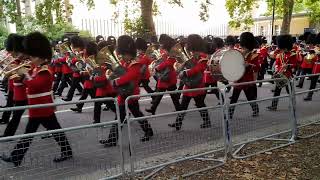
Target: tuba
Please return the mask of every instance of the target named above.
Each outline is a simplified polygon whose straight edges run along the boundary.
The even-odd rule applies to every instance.
[[[126,69],[120,64],[120,61],[116,53],[115,52],[111,52],[109,48],[107,47],[103,47],[105,48],[101,49],[97,56],[97,60],[96,58],[97,63],[103,63],[107,64],[108,70],[109,70],[106,74],[107,78],[111,80],[114,80],[118,78],[126,73]],[[129,82],[129,83],[119,86],[116,87],[119,94],[122,95],[129,96],[127,95],[132,95],[134,90],[134,82]]]
[[[180,74],[180,72],[193,68],[196,64],[193,60],[192,62],[193,57],[198,58],[199,58],[199,54],[194,54],[188,53],[184,47],[179,43],[176,44],[176,45],[172,47],[169,54],[177,59],[177,61],[174,66],[176,70],[177,73]],[[198,86],[201,82],[203,78],[203,74],[202,73],[198,73],[190,77],[187,77],[184,73],[180,78],[180,79],[183,83],[189,87],[193,88]]]

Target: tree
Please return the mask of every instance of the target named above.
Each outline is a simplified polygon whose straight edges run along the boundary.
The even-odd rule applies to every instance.
[[[310,26],[315,27],[319,26],[320,18],[320,0],[275,0],[275,13],[278,18],[283,18],[281,30],[281,34],[286,34],[290,32],[290,26],[292,14],[302,12],[308,12],[310,20]],[[253,23],[252,15],[252,11],[254,7],[258,7],[259,0],[236,0],[238,1],[230,0],[226,0],[226,7],[232,20],[229,23],[232,27],[244,29],[250,27]],[[272,13],[273,4],[273,0],[264,0],[268,5],[268,9],[265,15],[269,17]]]
[[[125,30],[132,35],[136,36],[140,36],[146,34],[154,35],[156,34],[154,22],[153,17],[159,14],[158,3],[168,3],[172,5],[178,5],[179,7],[183,7],[183,3],[182,0],[154,0],[109,0],[111,4],[117,7],[125,7],[123,11],[124,15],[124,20]],[[195,0],[199,5],[200,10],[199,15],[200,19],[204,21],[208,20],[209,16],[208,13],[208,9],[211,4],[210,0]],[[115,17],[119,17],[119,13],[115,13]]]

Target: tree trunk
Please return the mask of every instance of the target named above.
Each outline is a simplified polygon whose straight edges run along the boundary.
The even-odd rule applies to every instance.
[[[22,20],[21,7],[20,0],[16,0],[17,15],[16,20],[16,27],[17,31],[18,31],[22,30],[23,26],[22,28]]]
[[[293,8],[294,4],[294,0],[283,0],[283,4],[284,8],[283,6],[284,11],[282,24],[281,29],[280,35],[281,34],[289,34],[290,32],[290,27],[292,16]]]
[[[145,33],[151,35],[156,35],[155,27],[153,19],[152,9],[153,5],[153,0],[140,0],[141,8],[141,18],[145,29]]]
[[[72,23],[72,21],[70,9],[70,1],[68,0],[64,0],[64,5],[66,14],[66,18],[69,23]]]
[[[25,12],[26,16],[31,16],[32,15],[31,6],[31,2],[30,1],[32,0],[25,0]]]

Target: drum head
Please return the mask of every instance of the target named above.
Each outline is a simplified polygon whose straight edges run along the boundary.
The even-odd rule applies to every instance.
[[[238,51],[236,50],[227,50],[229,51],[225,51],[221,58],[220,63],[221,70],[223,77],[229,81],[236,81],[238,80],[244,75],[245,71],[245,63],[243,55]]]

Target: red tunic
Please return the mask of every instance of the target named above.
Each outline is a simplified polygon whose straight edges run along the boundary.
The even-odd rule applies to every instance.
[[[73,71],[72,77],[73,76],[75,78],[80,78],[80,73],[77,71]],[[71,61],[71,65],[75,66],[75,65],[78,61],[77,57],[73,57]]]
[[[112,97],[116,93],[110,82],[107,78],[105,72],[106,74],[106,70],[107,69],[103,68],[103,72],[101,76],[95,76],[93,79],[94,83],[100,84],[104,84],[103,87],[96,88],[96,91],[95,96],[98,97]]]
[[[57,62],[59,63],[63,63],[62,64],[61,70],[63,74],[71,74],[72,72],[72,70],[67,63],[68,62],[66,62],[69,57],[68,56],[68,55],[63,56],[65,57],[59,58]]]
[[[143,80],[147,80],[149,79],[151,75],[150,74],[149,68],[148,68],[151,63],[152,63],[152,59],[147,56],[146,55],[142,53],[142,55],[141,53],[138,57],[139,61],[141,64],[146,66],[146,71],[143,77],[142,78]]]
[[[287,76],[285,77],[291,78],[293,75],[293,71],[297,64],[297,61],[296,54],[291,52],[282,52],[278,54],[276,58],[275,70],[277,73],[284,70],[283,68],[283,64],[290,64],[290,68],[286,68],[286,69],[283,73]]]
[[[301,68],[306,69],[312,69],[314,64],[317,60],[317,56],[315,54],[314,57],[310,60],[305,59],[308,57],[304,57],[301,65]]]
[[[127,84],[130,82],[132,82],[134,83],[134,87],[133,94],[131,95],[136,95],[140,94],[140,90],[139,85],[141,78],[141,68],[142,64],[138,62],[134,62],[130,64],[126,63],[123,63],[123,67],[126,69],[126,73],[120,77],[115,80],[116,87],[117,86],[119,86]],[[120,95],[117,96],[119,105],[124,105],[125,103],[126,96]],[[128,103],[130,104],[131,103],[134,101],[140,99],[138,98],[134,99],[130,99]]]
[[[33,69],[30,73],[26,75],[26,77],[23,82],[26,85],[27,91],[28,104],[31,105],[44,104],[53,103],[52,86],[53,81],[53,77],[51,73],[48,69],[46,65],[41,67],[37,67]],[[54,107],[47,107],[45,108],[41,108],[29,109],[29,114],[30,118],[42,117],[46,117],[50,116],[54,113],[55,109]]]
[[[84,89],[93,89],[93,82],[91,77],[88,72],[81,72],[81,78],[82,76],[84,80],[85,78],[83,85]]]
[[[23,101],[27,100],[26,86],[25,85],[20,78],[14,78],[13,81],[13,100],[16,101]]]
[[[255,73],[257,73],[258,72],[260,68],[259,61],[259,55],[256,53],[252,53],[252,52],[246,57],[245,61],[252,65],[248,65],[245,70],[245,73],[240,80],[236,81],[236,83],[241,83],[246,82],[255,81]],[[242,86],[235,86],[235,88],[243,88],[248,86],[249,85],[246,85]]]
[[[199,59],[197,59],[193,58],[192,60],[196,65],[192,68],[188,70],[186,70],[186,74],[188,78],[189,77],[195,75],[199,73],[201,73],[203,77],[204,72],[207,67],[207,60],[201,58],[206,58],[206,55],[202,54]],[[188,92],[184,92],[183,94],[184,96],[188,96],[193,97],[204,94],[207,92],[204,90],[201,91]],[[204,88],[205,86],[205,85],[204,81],[200,81],[202,82],[197,86],[193,88]],[[193,89],[185,85],[184,85],[184,90]]]
[[[169,68],[169,80],[167,81],[163,81],[159,79],[157,84],[157,88],[162,89],[166,89],[174,85],[176,85],[177,81],[177,76],[176,72],[174,68],[174,64],[176,61],[176,59],[174,58],[169,57],[166,55],[164,55],[163,58],[163,60],[156,68],[157,71],[161,71],[167,68]]]

